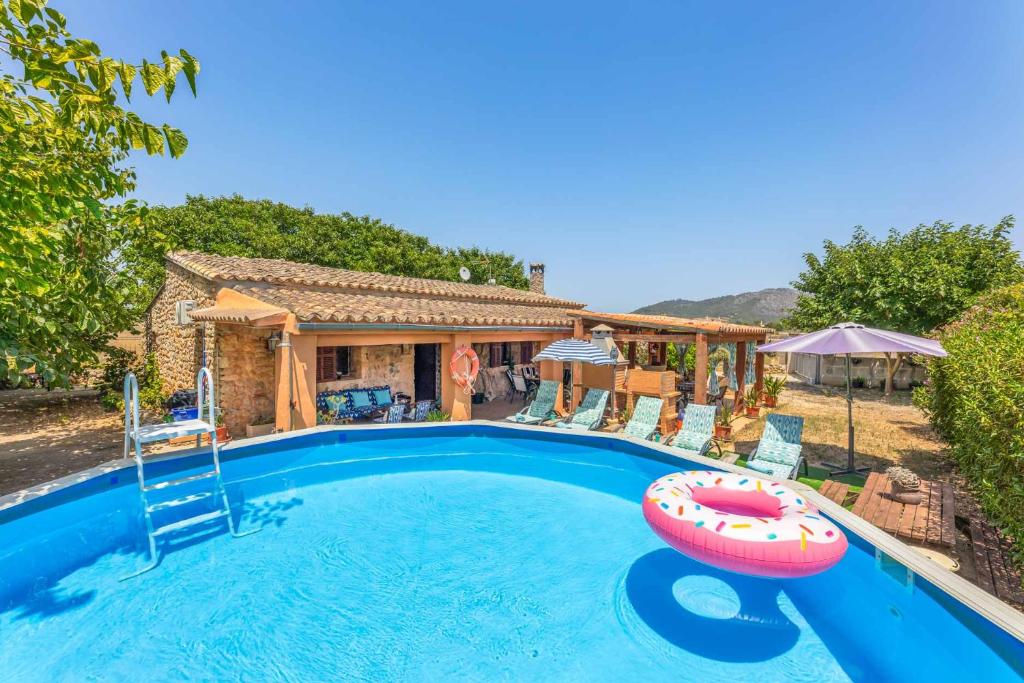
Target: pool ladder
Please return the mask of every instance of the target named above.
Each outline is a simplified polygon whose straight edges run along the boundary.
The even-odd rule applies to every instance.
[[[208,369],[204,367],[197,374],[198,416],[192,419],[149,425],[139,425],[139,403],[137,379],[133,373],[127,373],[124,382],[125,421],[124,458],[128,459],[130,451],[134,453],[140,498],[144,516],[149,548],[149,562],[141,569],[121,579],[129,579],[155,568],[159,562],[156,544],[157,538],[224,518],[233,537],[239,537],[255,533],[259,528],[241,532],[236,529],[221,473],[214,407],[215,401],[212,377]],[[211,446],[211,469],[179,478],[147,483],[142,448],[146,444],[195,435],[197,449],[202,443],[202,436],[209,434]],[[216,509],[155,527],[153,523],[153,515],[208,499],[217,503]],[[150,497],[177,487],[209,480],[213,485],[211,490],[190,493],[151,504]]]

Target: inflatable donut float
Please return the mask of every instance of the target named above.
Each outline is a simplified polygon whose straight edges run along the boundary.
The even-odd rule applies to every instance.
[[[646,520],[654,532],[676,550],[696,560],[728,571],[765,577],[786,578],[809,576],[827,570],[838,562],[846,552],[848,543],[844,533],[798,493],[779,483],[740,474],[706,471],[675,472],[660,478],[651,484],[645,495],[642,507]]]

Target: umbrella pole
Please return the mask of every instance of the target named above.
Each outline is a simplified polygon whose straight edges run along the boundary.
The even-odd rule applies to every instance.
[[[829,476],[866,473],[870,471],[870,467],[856,467],[854,456],[855,452],[854,445],[855,439],[852,412],[853,399],[852,388],[851,354],[847,353],[845,361],[848,417],[848,438],[847,461],[845,467],[836,464],[822,463],[830,469]]]

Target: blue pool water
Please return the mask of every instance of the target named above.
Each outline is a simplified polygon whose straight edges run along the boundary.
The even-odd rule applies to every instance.
[[[158,569],[126,582],[117,581],[143,561],[137,501],[131,473],[74,488],[59,505],[0,512],[0,680],[41,680],[622,680],[627,679],[800,681],[895,680],[1018,680],[1024,658],[1020,643],[919,580],[909,588],[897,572],[878,570],[872,548],[856,538],[843,562],[820,576],[794,580],[765,580],[725,573],[691,561],[663,544],[646,526],[638,503],[650,480],[686,465],[658,461],[643,446],[475,426],[462,428],[327,433],[234,450],[224,463],[229,492],[242,528],[263,527],[256,535],[234,540],[219,528],[170,544]]]

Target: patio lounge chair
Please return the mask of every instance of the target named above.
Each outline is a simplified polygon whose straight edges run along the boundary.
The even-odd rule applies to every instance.
[[[633,412],[624,429],[625,434],[645,440],[651,439],[657,430],[664,402],[663,399],[646,396],[640,396],[635,403]]]
[[[402,422],[405,412],[404,406],[400,403],[393,403],[388,408],[384,415],[373,419],[374,422],[379,423],[393,424]]]
[[[569,419],[557,422],[553,426],[559,428],[582,431],[592,431],[598,428],[603,420],[605,408],[610,394],[607,390],[589,389],[583,401],[577,409]]]
[[[796,477],[801,465],[807,473],[807,464],[802,454],[801,438],[803,423],[803,417],[775,413],[767,415],[764,429],[758,444],[748,460],[747,467],[756,471],[778,478],[792,479]]]
[[[684,416],[682,429],[675,436],[671,445],[690,455],[706,455],[714,443],[713,436],[716,410],[716,406],[691,403],[686,406]]]
[[[549,419],[553,416],[555,402],[559,385],[558,381],[550,380],[543,380],[540,385],[535,399],[526,407],[514,415],[506,417],[506,421],[528,424],[538,424]]]
[[[434,404],[434,400],[422,400],[416,402],[415,406],[407,413],[405,414],[404,419],[416,422],[423,422]]]

